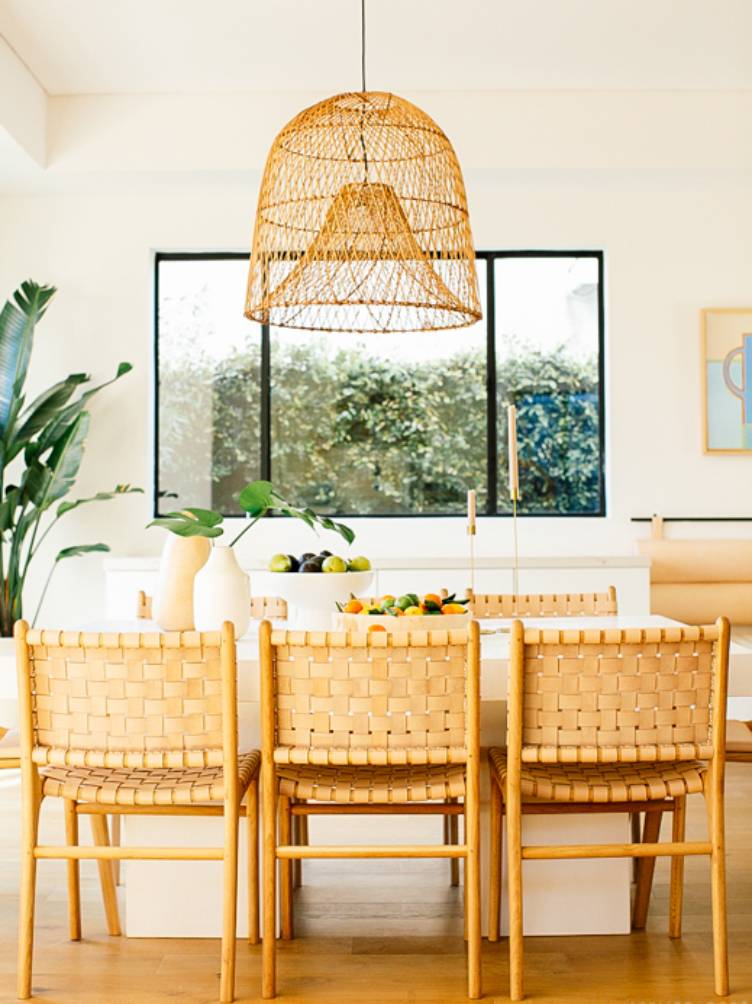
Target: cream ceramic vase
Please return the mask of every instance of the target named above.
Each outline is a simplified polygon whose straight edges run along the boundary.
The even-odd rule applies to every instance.
[[[167,631],[194,630],[193,588],[195,575],[206,563],[212,550],[210,540],[202,536],[182,537],[169,532],[161,558],[158,580],[152,604],[152,617],[159,627]]]
[[[234,550],[229,546],[215,545],[207,562],[195,576],[193,601],[195,628],[199,631],[209,631],[220,630],[225,621],[232,621],[235,628],[235,637],[239,638],[246,633],[250,622],[250,578],[238,565]]]

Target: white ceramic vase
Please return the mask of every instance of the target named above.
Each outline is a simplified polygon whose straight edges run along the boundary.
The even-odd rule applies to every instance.
[[[214,545],[206,565],[195,575],[193,603],[195,628],[199,631],[209,631],[220,630],[225,621],[232,621],[235,627],[235,637],[239,638],[246,633],[250,622],[250,578],[239,566],[233,549],[229,546]]]
[[[194,575],[205,565],[212,550],[209,538],[199,536],[183,537],[168,532],[160,564],[159,574],[152,605],[152,617],[159,627],[166,631],[194,630],[193,597]]]

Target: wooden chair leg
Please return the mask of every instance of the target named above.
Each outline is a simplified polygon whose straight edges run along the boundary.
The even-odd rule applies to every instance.
[[[308,846],[308,816],[305,815],[293,816],[293,831],[296,845],[304,846]],[[293,880],[294,888],[301,888],[303,881],[303,863],[302,859],[297,859],[293,861]],[[304,804],[306,800],[296,800]]]
[[[109,934],[113,936],[121,935],[116,889],[111,862],[107,860],[98,860],[98,865],[102,892]],[[95,846],[109,846],[109,835],[106,816],[93,813],[90,817],[93,838]]]
[[[631,841],[636,844],[641,842],[641,813],[630,813],[630,819]],[[637,883],[637,878],[639,858],[632,858],[632,882]]]
[[[292,940],[294,936],[293,905],[293,874],[292,863],[290,859],[281,859],[280,864],[281,917],[282,923],[282,940]],[[279,796],[279,838],[280,846],[292,845],[292,824],[291,799],[286,796]]]
[[[455,845],[459,843],[459,818],[456,814],[445,817],[445,843]],[[451,886],[456,887],[460,885],[460,858],[450,858],[450,882]],[[450,804],[457,804],[458,798],[450,798],[446,800]]]
[[[112,846],[121,846],[121,818],[120,814],[113,814],[110,818],[110,840]],[[121,882],[121,861],[117,859],[112,860],[112,866],[115,884],[120,886]]]
[[[265,770],[262,785],[262,799],[263,803],[261,816],[263,837],[263,928],[262,951],[262,999],[273,999],[276,995],[276,812],[276,783],[270,771]]]
[[[480,888],[480,820],[479,793],[476,786],[476,791],[468,790],[465,800],[465,844],[467,851],[465,874],[466,932],[468,946],[468,997],[473,1000],[482,997],[481,917]]]
[[[718,769],[715,762],[711,761],[709,765],[707,787],[705,792],[711,845],[711,874],[715,993],[719,996],[726,996],[729,992],[727,928],[725,859],[725,827],[723,805],[723,782],[718,780],[716,773]]]
[[[21,873],[19,931],[18,994],[18,999],[27,999],[31,997],[36,872],[37,860],[34,855],[37,839],[41,798],[38,790],[30,790],[28,785],[23,792],[22,822]]]
[[[76,941],[81,939],[80,873],[79,861],[71,858],[67,863],[68,902],[70,939]],[[63,799],[64,810],[66,845],[71,846],[77,846],[79,841],[79,823],[76,811],[76,802],[71,799]]]
[[[682,925],[683,887],[685,855],[677,855],[672,857],[671,862],[669,923],[669,938],[680,938]],[[679,796],[674,799],[674,805],[672,835],[672,842],[683,842],[685,838],[686,804],[686,796]]]
[[[509,918],[510,972],[510,1000],[521,1001],[524,995],[523,984],[523,903],[522,880],[522,846],[521,827],[522,817],[519,791],[512,793],[508,783],[505,801],[507,813],[507,845]]]
[[[633,908],[632,925],[633,929],[640,930],[645,929],[655,867],[655,857],[644,857],[639,859],[637,873],[635,896]],[[662,816],[661,812],[651,811],[645,813],[645,819],[642,838],[642,843],[654,843],[658,841]]]
[[[502,832],[502,805],[501,792],[495,776],[491,772],[491,830],[490,853],[489,888],[489,928],[488,938],[490,942],[498,942],[500,938],[500,911]]]
[[[250,943],[254,945],[260,943],[259,903],[260,883],[259,867],[258,830],[259,813],[258,808],[258,778],[250,783],[246,797],[247,840],[248,848],[248,938]]]
[[[221,955],[220,1001],[224,1004],[234,1001],[236,950],[237,908],[238,840],[239,818],[239,807],[236,800],[234,804],[226,805],[224,816],[223,900],[222,950]]]
[[[464,903],[464,929],[463,934],[465,942],[468,942],[469,915],[469,904],[467,882],[467,858],[465,858],[465,874]],[[464,815],[465,824],[464,826],[466,842],[467,842],[467,799],[465,799],[463,816]]]

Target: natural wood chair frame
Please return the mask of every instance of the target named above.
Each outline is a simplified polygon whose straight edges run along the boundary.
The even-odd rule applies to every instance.
[[[73,941],[81,938],[79,860],[95,859],[99,865],[110,935],[121,934],[111,861],[115,860],[217,860],[223,862],[223,917],[220,1001],[233,1001],[235,980],[238,829],[241,800],[247,794],[249,893],[249,941],[258,944],[258,807],[259,751],[238,756],[236,655],[233,624],[226,622],[220,633],[106,634],[30,630],[25,620],[15,625],[18,673],[23,803],[18,998],[27,999],[31,994],[36,862],[48,858],[67,859],[70,934]],[[110,846],[105,815],[111,814],[224,816],[223,847],[164,847]],[[64,798],[66,846],[38,845],[39,814],[44,797]],[[90,814],[95,847],[78,845],[78,816]]]
[[[294,861],[315,858],[444,858],[465,860],[465,920],[468,945],[468,997],[481,997],[479,834],[480,677],[479,628],[474,621],[466,631],[350,633],[313,633],[274,631],[267,620],[260,627],[263,831],[263,905],[262,998],[276,996],[276,865],[280,862],[282,938],[293,938],[292,890]],[[322,814],[439,814],[449,817],[465,814],[464,843],[417,846],[324,846],[293,843],[292,820]],[[441,769],[459,765],[464,784],[464,804],[449,800],[438,784],[413,802],[396,781],[386,793],[385,781],[412,766]],[[326,768],[338,768],[355,779],[351,791],[333,797],[313,786],[302,799],[280,792],[280,786],[296,787],[289,779],[318,775]],[[369,790],[367,780],[353,800],[359,777],[377,779]],[[414,730],[406,730],[406,712],[412,707]],[[380,779],[386,801],[375,801]]]
[[[672,857],[669,937],[680,937],[684,855],[710,855],[716,994],[728,994],[724,812],[725,723],[730,625],[722,618],[709,627],[591,631],[551,631],[526,629],[520,620],[511,626],[507,749],[490,749],[492,808],[489,941],[498,941],[501,868],[501,817],[506,810],[510,944],[510,999],[523,1000],[522,861],[529,860],[604,857],[634,857],[644,866],[659,856]],[[646,810],[652,834],[634,843],[572,846],[523,846],[520,819],[525,812],[558,812],[619,811],[633,813]],[[639,789],[624,782],[627,769],[636,776],[674,765],[677,771],[698,774],[708,814],[709,840],[685,842],[685,794],[669,797],[686,786],[667,780],[668,797],[643,784],[645,798],[628,800]],[[580,765],[613,770],[613,800],[591,801],[596,792],[585,782],[567,780],[567,769]],[[523,777],[532,775],[545,764],[546,785],[560,782],[561,789],[541,787],[538,797],[522,791]],[[672,841],[657,843],[661,810],[674,809]],[[638,879],[638,896],[646,913],[649,890],[647,876]]]
[[[274,596],[262,597],[251,597],[251,618],[255,620],[272,619],[287,619],[287,603],[283,598]],[[136,619],[151,619],[153,597],[147,595],[144,590],[138,592]]]
[[[473,594],[470,589],[466,589],[465,598],[470,600],[468,607],[476,618],[482,619],[486,618],[509,619],[519,617],[536,617],[615,616],[618,612],[615,586],[610,586],[606,592],[542,594]]]

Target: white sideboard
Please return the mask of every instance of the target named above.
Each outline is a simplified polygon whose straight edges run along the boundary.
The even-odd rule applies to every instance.
[[[612,585],[616,588],[619,612],[630,615],[648,614],[650,610],[650,558],[643,556],[610,556],[558,557],[527,557],[519,559],[519,593],[571,593],[603,591]],[[374,595],[398,594],[407,591],[425,593],[443,588],[462,594],[471,584],[469,560],[460,558],[394,558],[377,558],[372,563],[376,573],[372,589]],[[106,578],[106,619],[115,620],[134,617],[139,589],[152,595],[158,573],[159,557],[106,557],[103,562]],[[477,593],[510,593],[514,591],[514,561],[511,557],[478,558],[475,563],[474,588]],[[268,571],[261,563],[246,562],[245,566],[251,577],[252,595],[276,595],[274,581],[279,575]]]

